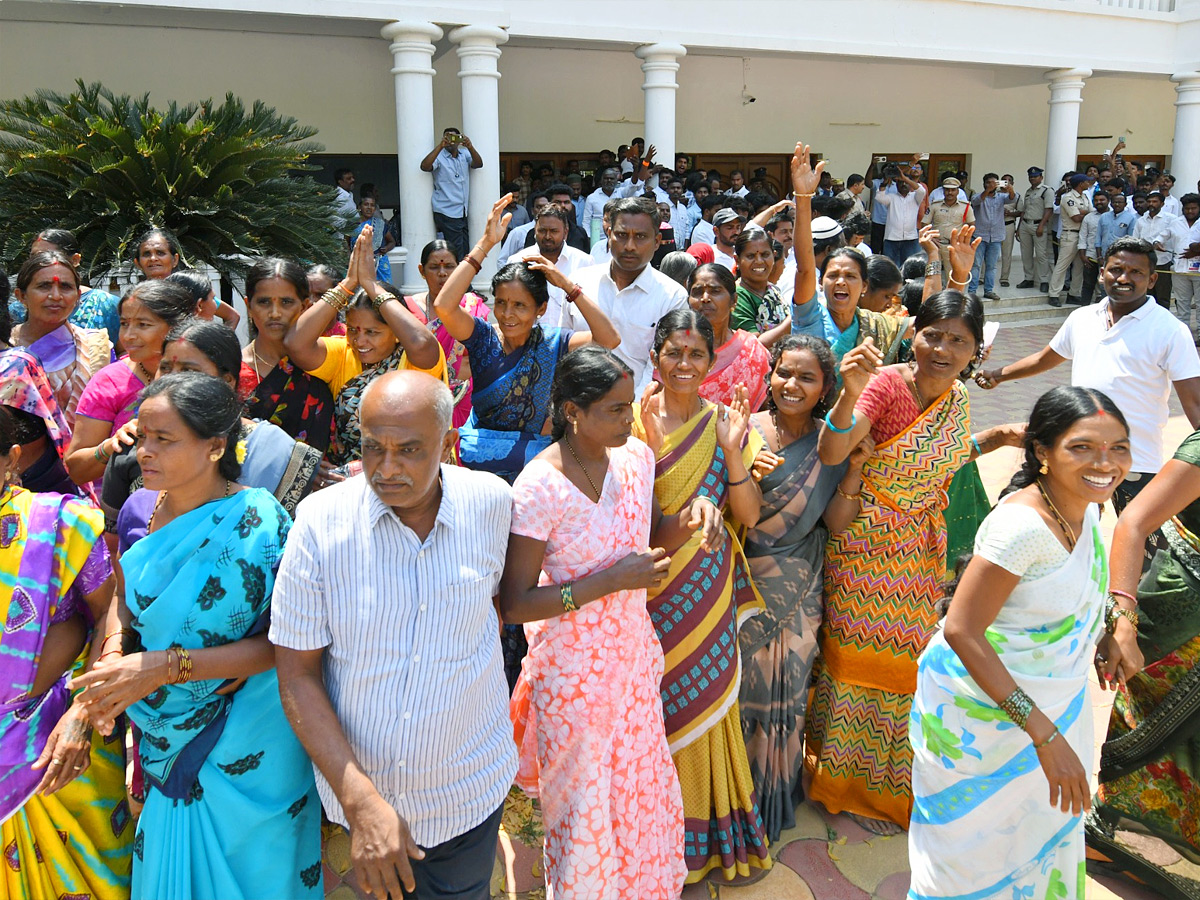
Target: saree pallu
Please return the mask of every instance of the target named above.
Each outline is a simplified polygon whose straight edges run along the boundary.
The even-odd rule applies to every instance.
[[[198,681],[165,686],[129,707],[128,715],[141,731],[138,751],[149,790],[134,844],[133,897],[149,900],[236,900],[321,897],[320,808],[310,762],[283,713],[274,669],[250,677],[234,694],[217,694],[228,682]],[[276,571],[290,525],[288,515],[265,489],[246,489],[188,512],[135,543],[122,557],[127,601],[141,649],[158,652],[177,645],[191,650],[225,645],[264,631]]]
[[[769,839],[775,843],[783,830],[795,826],[795,808],[805,797],[801,784],[803,738],[809,681],[815,656],[822,609],[824,558],[828,533],[820,519],[848,465],[825,466],[818,460],[816,431],[779,450],[782,464],[762,479],[763,506],[758,524],[747,532],[742,543],[754,582],[765,603],[765,611],[745,622],[739,636],[743,667],[739,699],[742,725],[753,781]]]
[[[63,897],[89,896],[98,900],[121,900],[128,897],[133,828],[124,788],[124,730],[118,727],[108,739],[94,732],[88,768],[57,793],[43,796],[33,793],[45,771],[30,768],[71,701],[67,672],[40,697],[28,697],[49,626],[72,615],[70,594],[95,590],[111,573],[106,556],[94,556],[103,521],[98,511],[76,498],[11,489],[0,497],[0,592],[9,597],[0,645],[0,844],[4,861],[0,868],[0,896],[28,900],[59,900]]]
[[[918,658],[938,623],[946,554],[945,510],[949,478],[970,458],[969,396],[965,387],[957,382],[902,432],[878,445],[875,454],[864,466],[860,513],[846,530],[829,540],[825,574],[825,620],[820,637],[822,660],[807,726],[805,764],[812,776],[809,797],[821,801],[831,813],[846,811],[907,826],[911,811],[911,750],[907,731]]]
[[[991,504],[979,474],[978,465],[972,460],[956,472],[947,490],[948,504],[944,513],[947,532],[947,548],[946,567],[948,576],[952,576],[960,559],[973,552],[975,536],[981,524],[991,510]]]
[[[449,384],[455,403],[452,425],[458,429],[469,420],[472,408],[472,383],[470,363],[465,347],[451,336],[440,318],[429,319],[426,310],[414,297],[406,296],[404,302],[411,313],[434,334],[445,354]],[[489,310],[485,301],[475,293],[467,292],[459,303],[464,311],[476,318],[489,319]]]
[[[370,383],[382,375],[405,367],[405,354],[402,346],[398,345],[393,353],[375,365],[366,368],[342,387],[334,401],[334,438],[328,452],[329,459],[335,466],[344,466],[361,458],[361,430],[360,407],[363,395]]]
[[[911,879],[908,900],[959,900],[964,897],[1083,900],[1086,879],[1082,817],[1049,805],[1046,778],[1030,737],[981,689],[939,631],[921,655],[909,729],[914,758],[912,779],[914,803],[909,840]],[[1016,683],[1053,722],[1085,767],[1092,757],[1094,739],[1088,678],[1101,628],[1109,575],[1096,506],[1089,506],[1079,540],[1063,565],[1047,574],[1018,582],[985,634],[987,639]],[[1058,546],[1058,541],[1044,525],[1038,538]]]
[[[767,396],[767,383],[765,378],[770,368],[770,353],[753,334],[743,331],[733,331],[724,345],[717,349],[715,362],[698,390],[701,397],[715,403],[729,404],[733,401],[737,387],[746,386],[751,412],[759,410]]]
[[[91,377],[113,361],[113,346],[104,330],[79,328],[66,324],[27,345],[28,351],[39,360],[49,380],[57,403],[69,426],[73,429],[76,408],[83,391]]]
[[[309,445],[324,455],[331,441],[334,403],[328,384],[308,374],[284,358],[257,384],[251,381],[246,392],[245,413],[247,418],[267,421],[279,427],[294,439]],[[251,379],[257,378],[254,369],[243,364],[243,387],[247,386],[245,378],[248,369]]]
[[[695,883],[716,868],[728,879],[771,867],[768,843],[754,788],[741,727],[738,697],[741,673],[737,631],[745,621],[765,608],[752,581],[738,535],[727,521],[725,541],[716,551],[703,551],[698,532],[672,555],[669,571],[660,589],[648,591],[648,609],[665,657],[661,694],[668,743],[679,775],[684,802],[687,883]],[[707,404],[699,414],[664,438],[656,464],[655,494],[665,515],[673,515],[699,494],[708,496],[724,510],[728,498],[726,461],[716,439],[716,410]],[[763,442],[752,428],[742,453],[748,469]],[[635,433],[641,421],[635,412]]]
[[[270,490],[289,516],[294,518],[297,505],[311,490],[321,459],[321,452],[304,442],[295,440],[281,428],[270,423],[256,422],[243,427],[237,450],[243,468],[238,480],[242,485],[264,487]]]
[[[535,326],[525,346],[505,357],[489,371],[472,359],[473,384],[472,415],[459,431],[459,451],[464,467],[493,472],[511,483],[523,467],[551,443],[550,435],[541,433],[549,414],[550,394],[558,363],[567,350],[571,332]]]
[[[1200,898],[1200,880],[1195,876],[1200,862],[1200,539],[1181,521],[1190,508],[1161,527],[1168,549],[1158,551],[1138,590],[1140,620],[1138,641],[1147,663],[1143,671],[1127,680],[1127,689],[1117,693],[1101,758],[1098,792],[1085,825],[1090,856],[1112,861],[1111,869],[1128,873],[1170,898]]]

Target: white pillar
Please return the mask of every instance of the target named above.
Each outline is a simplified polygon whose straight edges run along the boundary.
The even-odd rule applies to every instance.
[[[1197,181],[1200,177],[1200,71],[1173,74],[1170,79],[1175,82],[1177,94],[1175,124],[1172,153],[1171,170],[1176,180],[1175,193],[1181,195],[1197,191]]]
[[[381,35],[391,41],[396,110],[401,230],[400,246],[389,254],[393,267],[393,277],[406,293],[417,293],[425,287],[417,269],[421,249],[435,237],[432,210],[432,176],[420,170],[421,159],[434,147],[433,76],[432,58],[435,49],[433,42],[441,38],[444,32],[437,25],[423,21],[404,21],[387,24],[382,28]]]
[[[500,195],[498,85],[500,77],[497,62],[501,54],[499,45],[507,41],[507,32],[499,27],[483,25],[470,25],[457,28],[450,33],[450,40],[458,45],[462,101],[462,132],[469,137],[483,161],[483,167],[471,170],[468,209],[468,244],[472,247],[483,233],[490,210]],[[493,250],[472,283],[478,288],[490,288],[491,278],[497,267],[497,252]]]
[[[682,45],[670,43],[658,43],[638,47],[634,54],[642,60],[641,69],[644,74],[642,89],[644,93],[644,135],[647,147],[651,145],[657,147],[656,162],[674,170],[676,127],[676,93],[679,86],[674,79],[680,67],[678,60],[688,52]]]
[[[1063,175],[1076,167],[1079,116],[1084,80],[1093,73],[1087,68],[1054,69],[1046,74],[1050,89],[1045,181],[1052,189],[1057,189]]]

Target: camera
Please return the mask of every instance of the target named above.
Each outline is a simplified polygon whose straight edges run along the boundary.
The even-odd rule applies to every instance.
[[[899,177],[901,173],[900,167],[894,163],[888,163],[883,170],[883,174],[886,176],[894,179]]]

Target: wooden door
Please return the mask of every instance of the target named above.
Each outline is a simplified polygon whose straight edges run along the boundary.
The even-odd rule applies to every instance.
[[[790,154],[718,154],[700,153],[693,156],[693,169],[718,170],[721,175],[722,187],[727,189],[729,185],[728,177],[733,170],[742,170],[747,186],[755,179],[756,170],[762,169],[762,179],[767,192],[777,198],[785,197],[791,191],[789,174]],[[819,154],[813,153],[814,162],[820,158]]]

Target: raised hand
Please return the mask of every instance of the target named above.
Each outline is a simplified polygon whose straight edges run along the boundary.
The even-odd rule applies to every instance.
[[[356,259],[354,261],[357,266],[355,276],[359,286],[373,298],[378,292],[376,277],[377,265],[374,255],[373,244],[374,226],[368,225],[363,228],[355,246]]]
[[[819,186],[821,174],[825,169],[825,160],[819,161],[814,169],[810,164],[810,146],[801,142],[797,142],[790,166],[793,191],[797,198],[807,195],[814,195]]]
[[[661,447],[664,437],[663,429],[659,420],[658,413],[661,400],[656,398],[664,388],[660,382],[652,381],[644,390],[639,407],[639,411],[642,428],[646,436],[646,443],[656,454]]]
[[[975,226],[969,225],[964,225],[952,231],[949,246],[949,252],[951,267],[955,282],[959,284],[965,284],[969,279],[975,256],[976,251],[982,242],[982,238],[975,238]]]
[[[928,261],[932,262],[938,259],[940,233],[931,225],[923,225],[918,236],[918,242],[922,249],[926,254]]]
[[[651,144],[647,148],[642,160],[653,164],[657,149],[655,145]]]
[[[486,243],[489,249],[503,241],[513,214],[504,211],[512,201],[514,196],[511,192],[497,199],[489,213],[481,243]]]
[[[843,382],[844,392],[851,397],[859,397],[883,361],[882,355],[876,347],[872,338],[867,338],[863,343],[853,348],[844,356],[839,369]]]
[[[574,289],[574,283],[566,276],[548,259],[540,255],[536,255],[524,259],[529,268],[540,272],[545,276],[548,283],[568,293]]]
[[[718,442],[727,455],[740,454],[743,441],[749,428],[750,418],[748,391],[745,385],[738,385],[732,402],[727,405],[718,405],[716,431]]]

